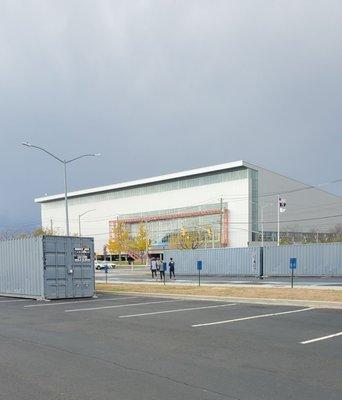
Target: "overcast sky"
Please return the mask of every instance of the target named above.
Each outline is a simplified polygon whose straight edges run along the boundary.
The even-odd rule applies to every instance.
[[[33,202],[33,197],[63,192],[63,167],[42,153],[20,146],[24,139],[46,148],[63,158],[70,158],[86,152],[102,152],[102,157],[82,160],[70,166],[70,190],[86,188],[187,169],[243,159],[314,185],[341,178],[342,134],[342,2],[329,0],[263,0],[212,0],[96,1],[0,0],[0,124],[1,146],[0,169],[0,226],[27,229],[40,223],[40,209]],[[342,195],[342,184],[327,187],[332,191]]]

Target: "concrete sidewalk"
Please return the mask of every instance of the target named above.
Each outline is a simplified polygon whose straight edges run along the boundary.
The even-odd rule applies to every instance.
[[[255,285],[264,287],[289,287],[291,280],[290,276],[265,277],[261,279],[255,276],[236,276],[214,275],[210,276],[203,274],[201,277],[201,284],[224,285],[233,285],[237,286],[246,285],[251,286]],[[124,271],[110,270],[107,276],[108,283],[133,283],[152,284],[156,281],[151,278],[151,274],[150,271]],[[315,286],[332,288],[335,287],[342,287],[342,277],[317,277],[295,276],[294,281],[295,287],[317,287]],[[196,285],[198,284],[198,275],[194,275],[190,276],[177,274],[176,281],[169,279],[168,274],[166,277],[166,282],[170,283]],[[96,279],[97,283],[105,282],[106,277],[104,271],[96,271]]]

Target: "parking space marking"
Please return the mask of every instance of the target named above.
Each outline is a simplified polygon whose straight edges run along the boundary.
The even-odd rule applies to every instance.
[[[173,313],[186,311],[190,311],[208,309],[215,308],[232,306],[237,305],[234,303],[230,303],[226,304],[218,305],[199,307],[185,308],[181,309],[177,309],[162,311],[152,312],[137,314],[132,314],[119,316],[119,318],[128,318],[144,316],[148,316],[160,314]]]
[[[324,340],[339,336],[341,336],[342,334],[342,332],[338,332],[338,333],[325,336],[316,338],[314,339],[303,341],[299,343],[303,344],[308,344]]]
[[[197,327],[210,326],[215,325],[224,324],[242,321],[269,317],[287,314],[303,312],[304,311],[309,311],[314,309],[314,307],[311,307],[302,309],[296,310],[294,310],[282,312],[275,313],[263,314],[253,316],[234,319],[220,321],[207,323],[199,324],[192,325],[192,327]]]
[[[18,299],[4,300],[0,300],[0,304],[2,303],[17,302],[30,301],[34,299],[29,299],[29,298],[27,299]]]
[[[132,303],[120,305],[106,306],[99,307],[85,308],[75,309],[65,310],[65,312],[73,312],[88,311],[106,309],[135,306],[146,305],[154,304],[169,303],[174,302],[185,301],[182,299],[178,299],[180,300],[172,300],[156,301],[146,302],[136,303]]]
[[[92,302],[103,301],[113,301],[129,299],[133,299],[138,298],[135,296],[132,296],[128,297],[117,297],[101,299],[77,300],[79,301],[70,301],[56,302],[39,304],[27,305],[23,307],[25,308],[38,307],[52,306],[70,304],[70,305],[80,303]]]

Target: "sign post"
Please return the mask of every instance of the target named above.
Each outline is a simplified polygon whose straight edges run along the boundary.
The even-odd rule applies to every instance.
[[[107,285],[108,270],[109,269],[107,264],[106,263],[104,270],[105,268],[105,279]]]
[[[294,271],[297,267],[297,258],[290,258],[290,262],[291,276],[291,288],[293,288],[294,272]]]
[[[166,285],[165,276],[167,268],[167,264],[168,263],[164,262],[162,263],[163,273],[164,286]]]
[[[252,257],[252,272],[255,276],[257,279],[258,275],[256,273],[256,254],[253,254]]]
[[[201,271],[203,267],[203,262],[200,260],[198,260],[196,264],[197,264],[198,276],[198,286],[200,286],[200,277]]]

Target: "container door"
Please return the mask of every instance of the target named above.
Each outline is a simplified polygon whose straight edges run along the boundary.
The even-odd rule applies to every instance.
[[[44,265],[45,295],[46,298],[50,299],[67,298],[67,284],[68,276],[66,268],[67,242],[65,237],[44,237],[43,247],[44,245]]]
[[[45,293],[45,297],[49,299],[87,297],[94,296],[94,264],[93,260],[94,254],[93,240],[89,238],[66,237],[60,236],[46,236],[44,239],[44,262]]]
[[[86,238],[70,238],[71,252],[71,261],[73,273],[73,297],[90,297],[94,295],[94,264],[93,243],[92,239]]]

